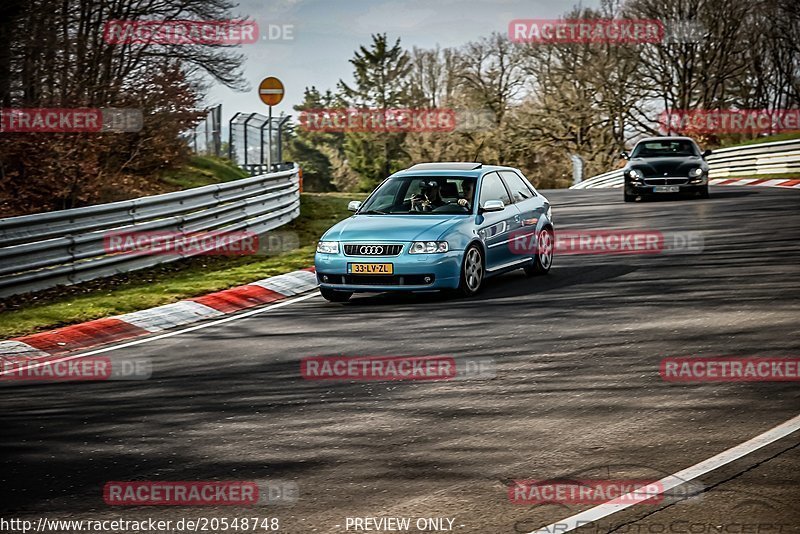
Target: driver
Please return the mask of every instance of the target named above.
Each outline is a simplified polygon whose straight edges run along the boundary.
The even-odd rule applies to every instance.
[[[445,203],[441,196],[439,183],[433,180],[422,183],[420,193],[414,195],[411,200],[411,209],[414,211],[432,211],[437,208],[444,205]]]
[[[466,209],[471,210],[474,193],[475,186],[475,182],[471,180],[465,180],[462,182],[463,198],[459,199],[458,204]]]

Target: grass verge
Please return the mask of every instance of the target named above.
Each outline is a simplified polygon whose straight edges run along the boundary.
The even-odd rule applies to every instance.
[[[730,141],[723,143],[720,148],[726,148],[759,144],[791,140],[796,139],[800,139],[800,132],[790,132],[786,133],[778,134],[752,139],[740,142]]]
[[[228,160],[209,156],[194,155],[190,157],[189,162],[180,168],[166,171],[160,176],[161,181],[170,186],[180,189],[185,189],[203,186],[216,183],[230,181],[248,177],[248,173],[235,165]]]
[[[76,285],[47,290],[30,295],[13,297],[0,301],[0,340],[67,325],[144,309],[252,282],[259,279],[311,266],[317,241],[327,228],[348,216],[347,203],[355,197],[351,194],[333,193],[303,193],[301,197],[301,216],[279,230],[294,233],[299,237],[300,248],[273,256],[250,256],[224,257],[206,256],[190,258],[143,270]]]
[[[800,173],[779,173],[775,174],[752,174],[740,176],[721,177],[721,179],[766,179],[800,179]]]

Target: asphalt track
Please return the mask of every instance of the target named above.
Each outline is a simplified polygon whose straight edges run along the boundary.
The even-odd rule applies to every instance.
[[[113,358],[148,357],[153,363],[153,377],[147,381],[11,385],[1,387],[0,518],[67,519],[226,517],[279,517],[282,533],[344,532],[347,517],[450,517],[455,533],[529,532],[591,507],[587,505],[522,505],[510,503],[506,492],[512,480],[559,478],[657,479],[718,454],[800,414],[798,382],[681,384],[662,381],[658,371],[661,359],[668,356],[797,356],[800,315],[800,191],[767,188],[713,187],[711,200],[677,200],[624,204],[619,190],[547,191],[558,230],[616,228],[702,232],[705,247],[701,254],[629,256],[560,256],[547,277],[527,278],[519,271],[493,279],[476,299],[447,300],[436,296],[357,296],[344,306],[314,297],[223,324],[107,352]],[[704,489],[687,499],[632,506],[578,532],[800,533],[800,431],[694,480]],[[108,480],[248,480],[277,479],[295,481],[301,493],[293,505],[246,508],[107,507],[101,489]],[[448,355],[458,359],[491,358],[496,362],[495,378],[457,381],[331,383],[305,380],[300,376],[299,359],[325,355]]]

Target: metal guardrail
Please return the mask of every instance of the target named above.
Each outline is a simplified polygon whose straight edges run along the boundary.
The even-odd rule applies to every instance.
[[[176,260],[191,254],[180,253],[165,255],[107,254],[104,240],[110,232],[179,232],[186,235],[209,231],[246,231],[260,234],[280,226],[299,216],[299,168],[295,165],[288,170],[176,192],[81,208],[0,219],[0,298],[63,285],[68,285],[148,267]]]
[[[623,169],[618,169],[585,180],[570,187],[570,189],[610,188],[622,187],[624,185],[623,180]]]
[[[707,159],[709,166],[709,179],[719,178],[776,174],[800,172],[800,139],[726,148],[715,150]],[[618,188],[623,186],[622,170],[618,169],[588,179],[571,187],[571,189],[610,188]]]
[[[713,179],[727,177],[776,174],[796,172],[800,172],[800,139],[719,149],[714,151],[707,159],[710,168],[709,177]]]

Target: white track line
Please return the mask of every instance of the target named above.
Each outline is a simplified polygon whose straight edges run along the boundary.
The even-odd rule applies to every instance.
[[[791,434],[800,429],[800,414],[789,420],[749,440],[679,472],[668,476],[653,484],[656,488],[660,486],[660,494],[736,460]],[[637,497],[634,491],[630,493],[534,531],[528,534],[549,534],[569,532],[583,526],[635,505],[630,499]]]
[[[252,310],[209,322],[196,325],[178,330],[165,333],[150,337],[146,337],[112,346],[102,348],[79,354],[68,356],[39,363],[32,363],[24,368],[26,369],[39,367],[45,365],[51,365],[58,362],[66,361],[95,355],[171,337],[185,333],[202,329],[245,318],[315,297],[320,296],[319,292],[315,291],[309,294],[276,303],[265,307]],[[19,371],[17,369],[0,372],[0,376],[10,373]]]

